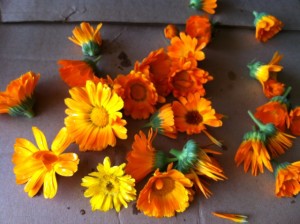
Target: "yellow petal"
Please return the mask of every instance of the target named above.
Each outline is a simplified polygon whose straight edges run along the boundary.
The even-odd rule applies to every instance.
[[[32,130],[37,144],[40,150],[48,150],[48,146],[47,143],[46,138],[42,131],[41,131],[36,127],[32,127]]]
[[[64,152],[67,147],[72,143],[72,140],[70,136],[68,135],[67,130],[65,127],[61,129],[55,138],[51,146],[52,151],[56,154],[59,155],[63,152]]]
[[[56,195],[57,191],[57,183],[56,179],[55,172],[56,171],[52,170],[51,171],[46,173],[44,180],[44,186],[43,188],[44,192],[44,196],[46,199],[50,199],[54,197]]]

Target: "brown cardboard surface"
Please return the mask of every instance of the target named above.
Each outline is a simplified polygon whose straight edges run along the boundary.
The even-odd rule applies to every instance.
[[[274,52],[278,51],[284,55],[282,62],[284,69],[279,75],[279,80],[293,87],[291,101],[293,105],[300,105],[300,81],[299,70],[300,58],[299,31],[283,31],[264,45],[254,39],[254,30],[246,28],[231,28],[217,27],[212,42],[205,50],[206,59],[199,64],[214,76],[214,80],[206,85],[207,95],[218,112],[227,115],[222,128],[209,129],[214,136],[223,141],[227,148],[218,159],[228,177],[227,181],[209,183],[214,196],[206,199],[198,193],[188,209],[172,218],[155,219],[147,217],[135,210],[135,202],[130,203],[127,209],[123,208],[119,214],[112,210],[106,213],[90,210],[89,199],[83,197],[84,188],[80,186],[81,178],[90,173],[105,156],[110,156],[114,164],[120,164],[125,161],[125,155],[130,149],[134,135],[147,121],[135,121],[127,117],[128,140],[119,140],[116,148],[109,148],[102,152],[94,152],[78,153],[78,145],[72,144],[67,151],[77,152],[80,158],[79,171],[72,177],[58,177],[58,191],[56,197],[51,200],[44,199],[42,193],[31,200],[23,190],[24,185],[16,185],[11,160],[15,139],[19,137],[26,138],[34,142],[31,127],[36,125],[44,132],[50,145],[57,132],[64,125],[65,109],[64,99],[69,96],[67,85],[63,83],[58,74],[57,59],[82,59],[81,49],[66,38],[71,35],[74,24],[48,23],[27,23],[23,24],[0,24],[0,91],[4,90],[7,84],[13,79],[30,70],[42,74],[36,89],[37,102],[35,108],[37,116],[31,119],[0,114],[0,187],[1,191],[0,204],[0,222],[5,224],[74,223],[158,223],[225,224],[230,222],[219,219],[211,215],[213,211],[245,214],[249,216],[249,223],[280,223],[298,224],[300,219],[299,206],[299,198],[278,199],[274,194],[275,182],[272,174],[267,171],[257,177],[244,173],[242,167],[236,168],[233,159],[244,133],[252,129],[253,124],[247,114],[248,109],[254,111],[256,107],[268,101],[262,93],[260,84],[249,77],[246,65],[254,58],[266,62],[270,60]],[[104,23],[101,33],[104,39],[104,52],[99,67],[104,75],[109,74],[114,77],[118,74],[129,72],[136,60],[141,60],[151,51],[168,45],[168,41],[163,37],[163,25],[150,25],[116,24]],[[154,141],[154,146],[167,151],[170,148],[181,148],[188,139],[195,139],[205,146],[209,141],[204,135],[187,136],[182,133],[176,141],[160,136]],[[286,161],[292,162],[300,159],[299,147],[300,141],[297,137],[292,148],[278,160],[281,162]],[[118,56],[124,51],[133,65],[125,68]],[[282,20],[287,20],[294,11],[286,13]],[[232,1],[219,1],[224,7]],[[2,5],[9,4],[5,0]],[[138,184],[140,190],[143,184]],[[80,210],[85,210],[84,216]]]

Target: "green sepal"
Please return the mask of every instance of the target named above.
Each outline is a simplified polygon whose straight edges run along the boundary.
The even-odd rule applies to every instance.
[[[288,108],[290,105],[290,103],[288,99],[287,98],[287,97],[290,92],[292,88],[292,87],[289,86],[286,90],[284,94],[281,96],[275,96],[269,100],[271,101],[269,102],[278,102],[282,104],[285,104]]]
[[[260,141],[264,143],[266,142],[266,134],[263,132],[256,130],[252,130],[254,131],[250,131],[244,134],[243,139],[245,141],[251,140]]]
[[[275,171],[274,172],[275,179],[277,177],[278,173],[280,170],[281,169],[285,169],[288,165],[292,164],[288,162],[282,162],[284,163],[276,164],[275,170],[274,168]]]
[[[202,4],[202,0],[190,0],[189,7],[195,9],[199,10],[200,8],[201,10]]]
[[[251,111],[248,111],[248,113],[251,118],[255,123],[258,127],[260,131],[261,132],[265,133],[267,136],[268,137],[274,135],[277,131],[277,130],[274,124],[272,123],[264,124],[253,115]]]
[[[159,134],[163,134],[162,131],[161,125],[162,121],[158,116],[158,111],[154,113],[150,118],[149,124],[148,122],[145,126],[144,124],[144,127],[151,127],[155,130],[157,130]]]
[[[253,15],[255,16],[254,25],[255,27],[256,25],[262,18],[263,17],[269,15],[263,12],[259,13],[255,11],[253,11]]]
[[[256,75],[259,67],[263,65],[260,61],[256,61],[258,62],[252,62],[247,65],[248,69],[249,67],[250,72],[250,76],[255,79],[256,79]]]
[[[99,56],[101,52],[101,48],[100,47],[96,42],[90,41],[89,42],[82,45],[82,51],[85,56],[96,57],[94,56]]]
[[[155,155],[154,164],[154,168],[157,169],[157,167],[160,171],[164,171],[166,168],[169,162],[168,158],[164,152],[162,151],[157,151]]]
[[[33,97],[27,97],[26,99],[22,101],[20,105],[9,108],[9,112],[8,113],[12,116],[25,116],[29,118],[31,118],[35,116],[35,115],[32,109],[35,101]]]

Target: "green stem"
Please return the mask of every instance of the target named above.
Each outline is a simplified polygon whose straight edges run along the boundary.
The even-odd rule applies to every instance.
[[[259,128],[261,130],[263,130],[265,126],[265,125],[261,122],[253,115],[251,111],[248,110],[248,113],[251,118]]]
[[[172,149],[168,152],[173,155],[177,158],[179,158],[180,154],[181,156],[181,151],[174,149]]]
[[[290,85],[286,90],[284,94],[281,96],[284,98],[286,98],[290,92],[291,92],[292,88]]]
[[[150,122],[146,124],[143,126],[143,128],[152,127],[152,123]]]
[[[258,12],[254,11],[253,10],[253,14],[256,18],[258,16]]]
[[[169,163],[178,161],[178,158],[167,158],[167,162]]]
[[[31,118],[33,118],[35,115],[32,109],[29,109],[23,112],[23,113],[26,117]]]

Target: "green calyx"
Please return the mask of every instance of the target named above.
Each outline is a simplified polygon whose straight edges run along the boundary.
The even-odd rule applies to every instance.
[[[255,27],[256,25],[262,18],[263,17],[269,15],[263,12],[259,13],[255,11],[253,11],[253,15],[255,16],[254,25]]]
[[[248,111],[248,113],[251,118],[258,127],[260,131],[264,133],[268,136],[274,135],[277,131],[277,130],[274,124],[270,123],[266,124],[264,124],[260,121],[253,115],[251,111]]]
[[[244,134],[243,139],[245,141],[251,140],[258,141],[265,143],[266,141],[266,134],[262,132],[257,130],[253,130],[253,131],[248,132]]]
[[[168,164],[168,163],[172,162],[170,160],[163,151],[157,151],[155,155],[154,166],[155,169],[157,169],[157,168],[162,171],[165,170]]]
[[[153,129],[158,131],[158,133],[162,134],[161,123],[162,122],[160,118],[158,116],[158,112],[155,112],[151,117],[149,123],[148,122],[145,126],[144,124],[144,127],[152,127]]]
[[[188,173],[190,170],[198,160],[198,151],[201,150],[200,148],[194,140],[188,140],[184,147],[182,151],[180,151],[173,149],[170,150],[170,154],[174,155],[178,160],[177,159],[176,169],[177,169],[183,173]]]
[[[288,162],[282,162],[284,163],[275,164],[275,169],[273,170],[275,170],[274,174],[275,178],[277,177],[278,173],[281,169],[285,169],[286,167],[290,165],[290,163]]]
[[[101,55],[97,56],[99,57],[92,59],[86,58],[85,57],[84,62],[88,64],[91,69],[92,69],[94,73],[98,78],[99,70],[96,64],[97,64],[100,59],[101,59]]]
[[[195,9],[199,10],[202,6],[202,0],[190,0],[189,7]]]
[[[260,66],[262,66],[262,63],[258,61],[256,62],[254,61],[250,63],[246,66],[249,68],[250,72],[250,76],[255,79],[256,79],[256,77],[257,71]]]
[[[286,90],[282,96],[276,96],[271,99],[270,102],[278,102],[282,104],[285,104],[288,108],[290,104],[290,103],[288,99],[287,98],[287,97],[292,89],[293,88],[289,86]]]
[[[89,42],[82,45],[82,51],[85,56],[96,57],[94,56],[99,56],[101,52],[101,50],[100,46],[96,43],[92,41],[89,41]]]
[[[8,113],[12,116],[25,116],[29,118],[31,118],[35,116],[33,109],[32,110],[35,100],[32,98],[34,97],[28,97],[23,101],[22,101],[20,105],[9,108],[9,112]]]

